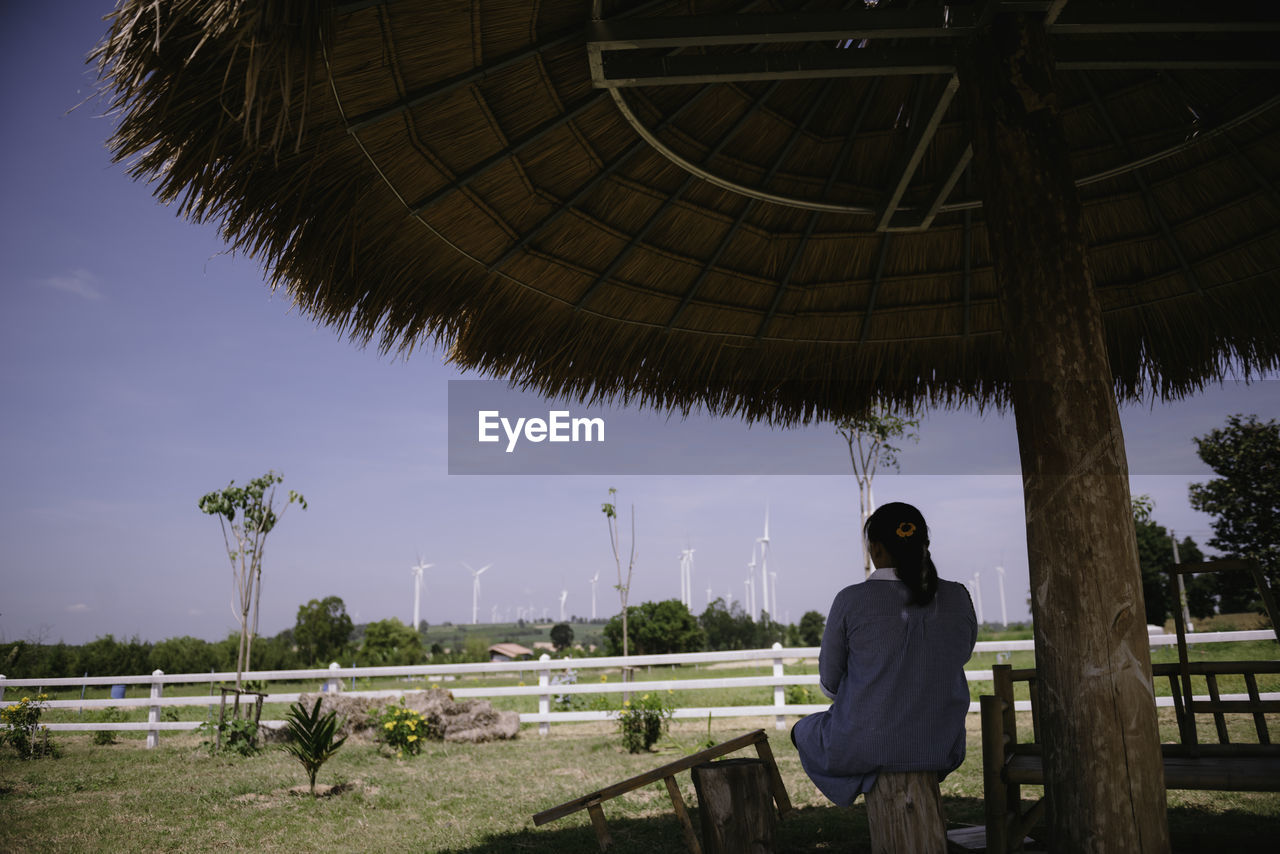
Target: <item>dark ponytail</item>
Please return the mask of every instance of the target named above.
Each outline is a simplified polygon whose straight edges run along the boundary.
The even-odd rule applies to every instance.
[[[930,604],[938,590],[938,573],[928,551],[929,538],[927,525],[921,513],[913,506],[899,501],[880,506],[868,519],[864,527],[864,536],[867,542],[880,544],[889,552],[898,578],[909,587],[912,604],[920,606]]]

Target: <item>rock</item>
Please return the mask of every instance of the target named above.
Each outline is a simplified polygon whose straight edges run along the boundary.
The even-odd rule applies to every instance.
[[[474,743],[517,738],[519,730],[519,714],[512,711],[496,711],[488,700],[455,700],[449,691],[438,688],[404,693],[405,706],[422,714],[437,732],[443,733],[444,741]],[[309,710],[319,696],[323,713],[334,709],[343,720],[338,731],[340,735],[350,735],[362,739],[371,739],[375,734],[370,723],[371,716],[387,706],[397,704],[395,699],[357,697],[345,694],[302,694],[300,700]]]

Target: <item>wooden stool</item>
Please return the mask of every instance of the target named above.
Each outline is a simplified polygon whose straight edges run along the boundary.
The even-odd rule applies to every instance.
[[[704,854],[771,854],[775,849],[776,818],[768,768],[762,759],[739,758],[701,764],[691,768],[691,777],[698,797]]]
[[[872,790],[865,795],[873,854],[947,854],[947,841],[936,772],[880,773]]]
[[[754,746],[766,776],[765,792],[774,803],[779,815],[785,815],[792,807],[765,732],[756,730],[623,781],[535,814],[532,818],[536,827],[584,809],[588,812],[601,851],[606,851],[612,844],[601,805],[611,799],[661,780],[665,783],[677,818],[680,822],[687,850],[692,854],[704,854],[695,833],[674,775],[749,746]]]

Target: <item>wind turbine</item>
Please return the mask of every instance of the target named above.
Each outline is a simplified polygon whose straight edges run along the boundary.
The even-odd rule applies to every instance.
[[[432,567],[432,564],[425,564],[422,560],[421,555],[419,555],[417,564],[411,568],[414,579],[414,589],[413,620],[412,627],[416,633],[420,624],[420,598],[423,575],[424,570]]]
[[[745,600],[747,604],[748,611],[753,621],[757,620],[756,615],[755,601],[754,576],[748,576],[744,581],[744,586],[746,590]]]
[[[682,550],[680,560],[681,582],[681,601],[687,608],[692,609],[692,578],[691,574],[692,568],[694,549],[689,548]]]
[[[985,621],[983,611],[983,607],[980,582],[980,571],[975,571],[973,578],[975,593],[975,601],[977,613],[977,618],[979,626],[983,625]]]
[[[711,602],[712,594],[712,589],[709,585],[706,589],[706,604],[708,608]]]
[[[757,538],[756,542],[760,544],[761,548],[761,587],[762,611],[767,611],[768,605],[768,584],[767,553],[770,540],[768,530],[769,509],[767,504],[764,523],[764,532],[762,538]]]
[[[565,604],[568,593],[567,589],[562,589],[560,596],[560,605],[559,618],[560,622],[564,622],[566,618],[565,615]]]
[[[591,580],[592,601],[591,614],[591,619],[595,620],[597,615],[596,610],[596,588],[600,573],[598,569]]]
[[[756,565],[756,552],[754,544],[751,559],[748,564],[747,595],[744,601],[748,614],[754,622],[756,619],[755,601],[753,594],[753,585],[754,573]]]
[[[1000,596],[1001,612],[1001,621],[1004,628],[1008,627],[1007,617],[1004,580],[1005,580],[1005,571],[1003,566],[996,566],[995,568],[998,575]]]
[[[480,575],[492,566],[492,564],[486,565],[478,570],[472,569],[467,563],[463,562],[463,565],[473,576],[474,583],[473,588],[473,625],[478,623],[478,603],[480,591]]]
[[[770,571],[770,597],[771,605],[770,614],[772,619],[776,620],[778,613],[778,609],[776,597],[776,581],[777,575],[776,571]]]

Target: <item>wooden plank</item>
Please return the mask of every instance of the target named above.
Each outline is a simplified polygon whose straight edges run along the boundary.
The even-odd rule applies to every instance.
[[[1005,762],[1005,733],[1002,725],[1005,702],[998,696],[983,695],[979,699],[981,728],[984,794],[986,829],[984,838],[992,851],[1003,852],[1008,848],[1008,830],[1011,801],[1016,806],[1017,801],[1009,798],[1009,792],[1018,793],[1020,789],[1015,785],[1006,783],[1002,778]]]
[[[538,826],[586,808],[592,801],[603,802],[640,787],[660,781],[664,778],[689,769],[695,766],[762,741],[767,741],[767,736],[763,730],[757,730],[649,771],[584,796],[563,803],[533,815],[534,824]]]
[[[586,807],[588,811],[598,842],[601,851],[606,851],[612,844],[612,839],[607,827],[599,800],[593,800]]]
[[[691,854],[702,854],[702,850],[691,822],[681,793],[674,777],[670,776],[663,778],[673,807],[681,825],[686,845]]]
[[[1280,791],[1280,757],[1171,757],[1164,760],[1166,787],[1176,789],[1196,789],[1242,791]]]
[[[1225,756],[1172,756],[1163,758],[1165,787],[1175,789],[1249,791],[1280,791],[1280,755],[1260,756],[1237,755]],[[1005,767],[1005,780],[1026,785],[1044,785],[1043,764],[1039,756],[1014,756]]]
[[[791,811],[792,806],[773,753],[767,740],[756,741],[756,750],[758,755],[765,763],[770,779],[771,792],[774,798],[775,804],[780,817]]]
[[[1270,745],[1269,731],[1265,716],[1259,709],[1253,713],[1256,731],[1261,745]],[[1250,672],[1244,674],[1245,681],[1251,704],[1255,704],[1255,707],[1260,707],[1262,702],[1260,696],[1255,674]]]
[[[1214,707],[1213,713],[1219,745],[1231,743],[1226,724],[1224,713],[1221,708],[1221,699],[1216,674],[1208,674],[1206,678],[1211,701],[1210,705]],[[1194,702],[1190,705],[1193,711],[1198,707]]]

